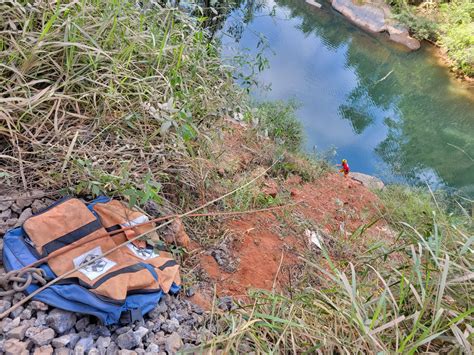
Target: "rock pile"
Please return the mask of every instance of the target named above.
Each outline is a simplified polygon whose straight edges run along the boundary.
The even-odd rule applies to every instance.
[[[211,338],[213,334],[208,328],[206,316],[201,308],[185,299],[165,295],[156,308],[146,315],[145,319],[126,326],[115,325],[105,326],[98,324],[94,318],[81,314],[77,314],[54,308],[38,301],[32,301],[12,312],[9,316],[0,321],[0,354],[12,355],[25,354],[47,355],[51,354],[66,355],[109,355],[119,354],[123,355],[144,354],[173,354],[180,350],[192,349]],[[37,191],[29,194],[11,198],[7,196],[0,196],[0,254],[3,244],[3,236],[8,229],[21,225],[26,218],[52,204],[54,200],[44,197],[36,199],[28,197],[45,195]],[[7,310],[11,305],[25,297],[22,293],[0,298],[0,312]],[[0,275],[5,272],[0,261]]]
[[[86,315],[74,313],[50,307],[40,301],[33,301],[15,311],[7,318],[0,321],[0,330],[3,336],[0,342],[0,352],[9,355],[25,354],[48,355],[52,354],[65,355],[79,355],[83,354],[96,355],[112,355],[119,354],[123,355],[144,354],[173,354],[180,350],[193,349],[213,336],[212,332],[206,328],[206,317],[202,309],[186,300],[166,295],[155,308],[142,320],[126,326],[115,325],[111,326],[104,326],[96,323],[94,319]],[[24,294],[18,294],[0,300],[0,310],[5,310],[13,303],[23,298]]]

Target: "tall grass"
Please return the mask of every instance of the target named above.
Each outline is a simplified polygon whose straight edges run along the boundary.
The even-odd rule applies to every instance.
[[[227,69],[221,65],[218,50],[208,39],[199,24],[178,10],[145,3],[142,7],[136,7],[133,1],[117,0],[94,0],[66,1],[38,0],[33,3],[25,1],[0,2],[0,136],[1,174],[10,176],[12,186],[55,188],[93,179],[84,165],[91,166],[102,174],[117,176],[127,163],[128,178],[133,179],[150,173],[153,177],[167,169],[156,169],[162,166],[171,170],[177,169],[173,161],[192,150],[192,142],[229,109],[241,102],[241,91],[236,88]],[[74,164],[79,160],[87,163]]]
[[[263,353],[418,353],[422,352],[461,353],[471,354],[474,337],[474,252],[473,221],[467,217],[450,215],[435,208],[430,211],[431,222],[429,232],[425,223],[423,234],[405,222],[391,220],[400,233],[399,242],[390,251],[359,245],[359,257],[351,261],[346,269],[338,269],[330,256],[331,250],[324,250],[322,259],[309,255],[302,257],[306,268],[302,281],[289,292],[279,294],[267,291],[255,291],[249,295],[250,302],[231,314],[222,316],[220,325],[221,335],[208,345],[215,349],[220,348],[226,351],[255,351]],[[399,209],[409,208],[402,213],[410,213],[411,205],[399,199]],[[426,196],[416,203],[426,203]],[[412,197],[412,202],[417,199],[417,194]]]

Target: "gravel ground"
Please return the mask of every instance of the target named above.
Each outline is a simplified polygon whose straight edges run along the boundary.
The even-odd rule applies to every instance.
[[[12,312],[9,317],[0,321],[0,352],[8,355],[27,354],[58,354],[62,355],[101,354],[173,354],[180,350],[192,349],[213,337],[213,333],[207,328],[208,320],[206,315],[200,307],[187,301],[181,293],[178,297],[166,295],[160,302],[155,309],[145,316],[144,320],[125,326],[120,325],[106,326],[98,324],[95,318],[54,308],[38,301],[32,301]],[[4,201],[8,196],[0,196],[0,223],[0,253],[3,246],[3,235],[10,228],[21,225],[26,218],[53,203],[50,198],[30,199],[24,195],[14,201]],[[25,297],[22,293],[0,298],[0,312],[4,311],[17,301]],[[35,191],[28,196],[38,196],[41,192]],[[0,274],[5,273],[0,263]]]

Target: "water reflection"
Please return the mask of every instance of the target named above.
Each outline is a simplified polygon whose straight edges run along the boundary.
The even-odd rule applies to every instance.
[[[434,186],[442,184],[459,189],[469,196],[474,197],[474,101],[472,92],[453,83],[446,69],[438,65],[427,47],[411,53],[402,50],[379,36],[366,34],[350,24],[326,4],[322,10],[313,9],[301,0],[278,0],[267,3],[265,10],[252,8],[250,17],[246,3],[240,4],[241,8],[232,12],[224,27],[224,31],[239,29],[239,41],[223,36],[224,56],[228,56],[240,49],[247,48],[256,53],[257,33],[261,32],[266,36],[275,55],[268,53],[270,68],[259,74],[260,81],[271,83],[272,91],[256,95],[262,99],[284,99],[295,98],[303,104],[298,113],[307,134],[307,149],[317,146],[321,151],[336,145],[338,153],[336,159],[347,158],[356,170],[380,176],[388,182],[400,181],[418,184],[427,182]],[[241,9],[246,9],[245,23],[239,21]],[[274,16],[265,16],[274,5]]]

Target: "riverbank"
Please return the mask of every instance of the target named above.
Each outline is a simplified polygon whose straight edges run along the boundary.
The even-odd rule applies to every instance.
[[[411,50],[416,50],[420,48],[420,42],[416,39],[410,36],[408,28],[395,20],[394,20],[389,6],[383,1],[377,1],[373,0],[369,2],[359,3],[355,3],[351,0],[331,0],[332,7],[358,26],[370,32],[377,33],[388,32],[390,40],[403,46]]]
[[[474,79],[474,63],[472,58],[474,31],[472,14],[467,1],[438,7],[432,3],[422,2],[416,6],[395,1],[389,6],[383,1],[374,0],[357,3],[350,0],[334,0],[330,2],[332,7],[363,29],[376,33],[388,32],[390,40],[401,44],[411,50],[417,50],[420,46],[420,41],[426,40],[437,48],[440,56],[451,68],[456,77],[472,83]]]
[[[429,194],[416,194],[411,189],[389,186],[377,193],[366,188],[359,181],[362,177],[356,174],[346,179],[325,163],[283,150],[270,139],[260,135],[254,126],[225,118],[196,149],[194,157],[187,157],[189,175],[194,186],[181,185],[173,194],[167,193],[165,205],[169,208],[186,198],[185,210],[220,196],[268,170],[266,174],[245,189],[208,208],[209,212],[231,212],[237,214],[181,220],[181,231],[186,237],[170,237],[168,247],[176,251],[175,256],[180,263],[184,288],[177,298],[167,296],[144,320],[125,326],[101,326],[91,317],[58,310],[38,302],[31,302],[0,322],[6,338],[0,345],[7,355],[28,351],[38,354],[49,353],[130,354],[187,351],[264,351],[276,345],[270,340],[275,336],[283,337],[286,344],[293,336],[297,352],[317,344],[324,349],[354,349],[345,339],[360,336],[349,312],[351,293],[344,282],[346,274],[351,273],[358,295],[357,305],[366,313],[373,312],[385,293],[384,286],[399,297],[395,269],[412,273],[411,280],[417,271],[410,254],[418,233],[428,233],[434,228],[447,234],[444,209],[441,199],[434,202]],[[454,316],[462,312],[465,302],[470,302],[473,285],[463,268],[459,270],[450,265],[447,281],[451,289],[443,291],[443,307],[449,307]],[[383,325],[398,318],[389,311],[374,319],[371,329],[377,329],[376,344],[367,339],[361,349],[396,349],[390,340],[396,331],[400,337],[409,337],[407,333]],[[6,210],[16,223],[52,202],[54,192],[47,198],[27,199],[23,196],[10,196]],[[432,286],[440,285],[443,268],[434,270],[434,260],[429,263],[413,293],[406,293],[400,311],[417,306],[417,288],[429,281]],[[151,219],[161,215],[162,205],[144,206]],[[461,345],[434,339],[431,350]],[[462,240],[454,233],[438,247],[454,246]],[[471,255],[463,253],[457,257],[450,253],[452,262],[470,263]],[[21,293],[1,299],[4,308],[22,298]],[[472,221],[450,218],[457,228],[472,227]],[[335,334],[330,322],[342,324],[350,334]],[[409,347],[420,347],[415,343],[426,337],[421,327]],[[450,315],[438,320],[439,326],[449,330]],[[363,300],[378,293],[378,301],[366,304]],[[418,305],[431,317],[438,310]],[[268,326],[272,327],[271,339],[263,330]],[[470,249],[465,240],[457,247]],[[439,214],[434,223],[430,210]],[[398,321],[404,325],[411,321],[404,318]],[[471,322],[470,316],[466,315],[463,321]],[[271,303],[280,305],[272,311]],[[231,324],[240,325],[236,330]],[[2,197],[2,209],[6,206]],[[332,308],[324,306],[328,301]]]

